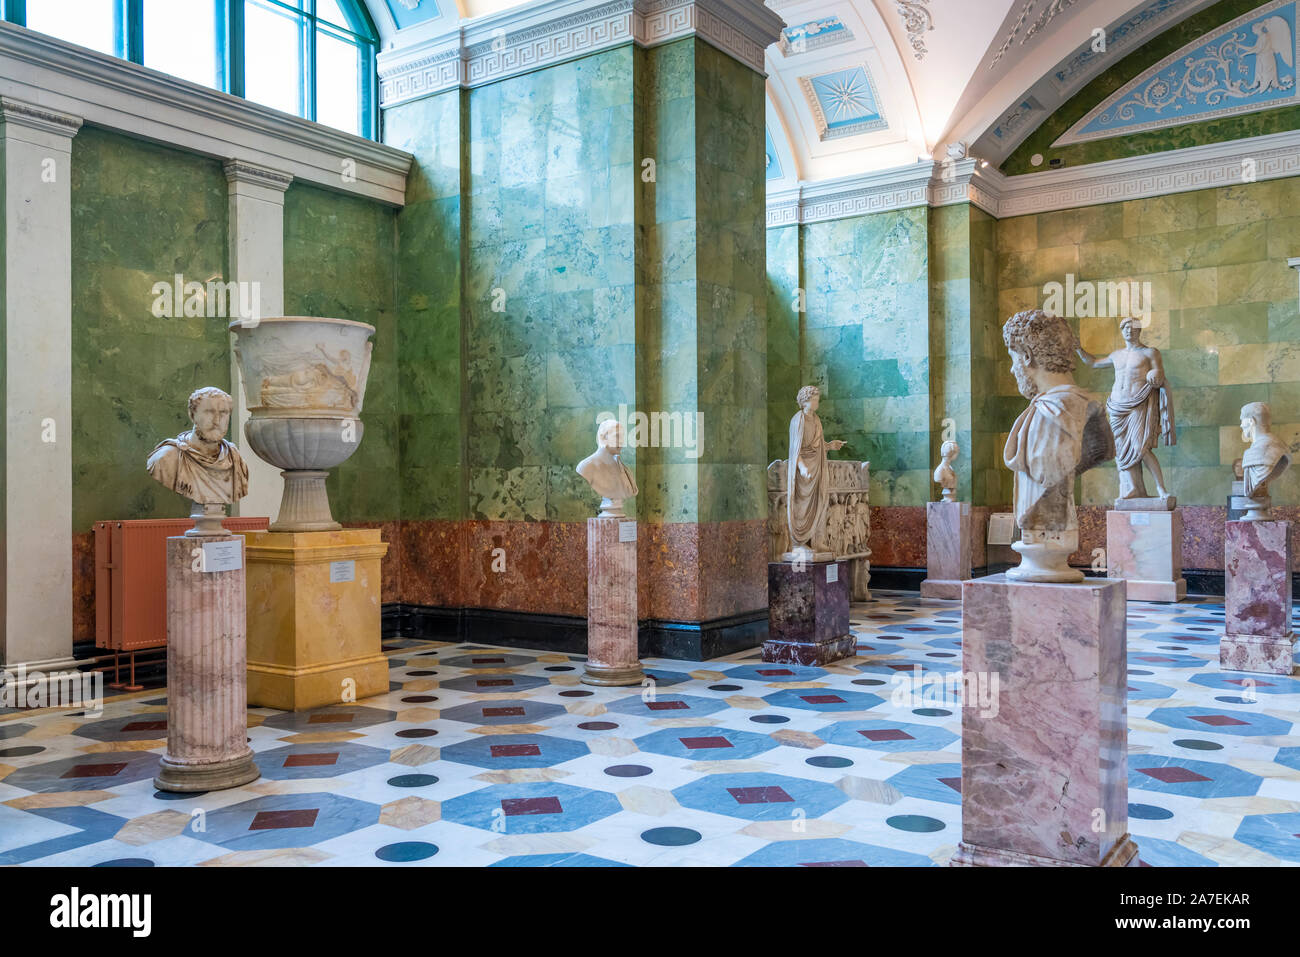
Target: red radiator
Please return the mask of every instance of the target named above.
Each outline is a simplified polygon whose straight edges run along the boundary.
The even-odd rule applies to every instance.
[[[96,646],[119,652],[166,646],[166,544],[166,538],[180,535],[193,526],[191,518],[175,519],[110,521],[95,522],[95,592]],[[228,531],[237,532],[268,529],[269,519],[265,517],[232,517],[224,520],[223,525]]]

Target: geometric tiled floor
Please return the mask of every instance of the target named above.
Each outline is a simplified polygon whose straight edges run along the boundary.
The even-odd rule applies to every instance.
[[[859,657],[823,669],[762,664],[755,651],[712,662],[649,661],[654,688],[604,689],[580,685],[581,657],[504,648],[397,639],[390,641],[391,692],[353,705],[294,714],[252,708],[249,733],[263,777],[247,787],[200,795],[168,795],[151,786],[166,734],[165,698],[160,690],[112,699],[96,719],[55,711],[0,714],[0,865],[375,864],[482,865],[932,866],[946,862],[960,838],[960,715],[947,700],[894,701],[898,674],[942,674],[960,670],[960,605],[881,591],[872,602],[852,606]],[[1300,679],[1220,673],[1217,662],[1223,603],[1187,601],[1175,606],[1129,603],[1129,827],[1148,866],[1300,865]]]

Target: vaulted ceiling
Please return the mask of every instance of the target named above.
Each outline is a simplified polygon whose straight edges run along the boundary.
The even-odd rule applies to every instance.
[[[1215,0],[766,0],[787,24],[780,40],[767,49],[768,186],[770,190],[901,166],[922,158],[972,155],[998,165],[1063,103],[1104,70],[1143,43],[1211,4]],[[515,0],[367,0],[385,45],[402,45],[448,30],[459,21],[519,5]],[[1106,51],[1096,50],[1098,36],[1105,36]]]

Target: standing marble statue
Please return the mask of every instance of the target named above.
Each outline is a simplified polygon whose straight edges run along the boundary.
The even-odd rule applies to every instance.
[[[827,450],[837,451],[846,443],[842,440],[826,441],[821,421],[816,414],[820,400],[820,390],[815,386],[804,386],[798,391],[797,400],[800,409],[790,421],[787,467],[787,518],[790,534],[791,551],[782,555],[783,561],[824,561],[833,557],[822,539],[829,502],[829,469],[827,463]]]
[[[598,425],[597,435],[598,449],[578,464],[576,470],[602,498],[600,517],[623,517],[623,501],[638,495],[638,489],[631,470],[622,462],[620,454],[624,441],[623,427],[616,419],[606,419]]]
[[[215,387],[204,387],[193,392],[188,399],[188,415],[194,428],[157,444],[145,465],[155,481],[193,501],[196,526],[187,535],[219,534],[226,506],[244,497],[248,490],[248,469],[236,446],[224,438],[229,425],[233,403],[230,395]]]
[[[247,612],[243,538],[222,528],[226,507],[248,494],[248,470],[236,447],[224,438],[230,419],[233,399],[222,390],[210,386],[193,391],[187,405],[193,429],[159,443],[147,459],[147,470],[156,481],[193,501],[194,528],[166,540],[167,746],[153,784],[162,791],[188,793],[236,787],[260,777],[247,741]]]
[[[955,501],[955,494],[957,486],[957,476],[951,465],[959,453],[959,445],[954,441],[949,440],[944,442],[941,447],[941,461],[933,473],[933,481],[941,487],[942,501],[949,502]]]
[[[1074,496],[1075,476],[1114,456],[1114,438],[1103,417],[1103,407],[1073,381],[1073,366],[1077,341],[1066,320],[1036,309],[1017,313],[1004,323],[1003,337],[1012,359],[1011,369],[1020,392],[1031,404],[1014,422],[1004,449],[1004,463],[1015,473],[1014,510],[1023,538],[1012,547],[1023,557],[1020,565],[1007,572],[1007,578],[1022,581],[1055,582],[1081,581],[1084,575],[1068,566],[1068,557],[1078,548],[1078,527]]]
[[[1149,469],[1155,481],[1161,508],[1172,509],[1177,502],[1165,488],[1162,471],[1154,451],[1158,444],[1169,446],[1177,444],[1171,391],[1165,375],[1160,351],[1141,342],[1141,324],[1133,318],[1123,318],[1119,328],[1126,345],[1101,359],[1079,347],[1076,352],[1089,367],[1096,369],[1113,367],[1115,371],[1114,385],[1106,407],[1116,451],[1115,459],[1119,474],[1119,497],[1115,506],[1120,509],[1124,500],[1148,499],[1143,473],[1143,464]]]
[[[1243,495],[1240,501],[1234,498],[1233,505],[1248,510],[1241,520],[1252,521],[1271,519],[1271,498],[1268,493],[1268,485],[1282,475],[1290,466],[1290,451],[1287,445],[1271,433],[1271,409],[1266,403],[1254,402],[1242,407],[1240,415],[1242,438],[1249,446],[1241,460],[1241,478]]]

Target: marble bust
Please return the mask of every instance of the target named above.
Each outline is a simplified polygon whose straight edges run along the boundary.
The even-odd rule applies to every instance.
[[[941,447],[941,460],[933,474],[933,481],[941,487],[942,493],[942,501],[949,502],[955,501],[957,482],[957,476],[951,465],[959,453],[959,445],[954,441],[949,440],[944,442]]]
[[[231,396],[216,387],[204,387],[192,393],[188,401],[188,415],[194,428],[159,443],[148,457],[146,467],[153,478],[169,489],[190,499],[195,505],[192,514],[196,519],[196,529],[205,534],[221,533],[220,517],[224,515],[226,506],[244,497],[248,490],[248,469],[236,446],[224,438],[228,428],[233,405]]]
[[[1115,368],[1115,380],[1106,408],[1116,450],[1115,460],[1119,473],[1119,495],[1115,508],[1122,508],[1126,501],[1141,499],[1145,508],[1172,509],[1177,502],[1166,489],[1162,472],[1154,450],[1160,444],[1171,446],[1177,443],[1170,386],[1165,378],[1162,358],[1159,350],[1141,342],[1141,324],[1132,317],[1120,320],[1120,331],[1126,345],[1101,359],[1078,347],[1077,354],[1093,369]],[[1158,503],[1149,501],[1143,473],[1143,465],[1151,472],[1156,485]]]
[[[830,561],[833,556],[828,544],[823,540],[830,495],[830,483],[827,450],[836,451],[844,446],[844,440],[826,441],[821,421],[816,413],[820,402],[820,390],[815,386],[808,385],[801,388],[796,397],[799,409],[790,421],[787,467],[787,521],[792,549],[781,557],[784,562]]]
[[[598,448],[594,453],[581,461],[576,468],[577,473],[584,478],[597,494],[602,496],[601,508],[598,517],[624,517],[623,501],[638,495],[638,488],[631,471],[622,461],[620,454],[624,441],[624,427],[615,419],[607,419],[598,424],[597,435]]]
[[[1233,500],[1234,507],[1248,509],[1242,520],[1249,521],[1268,520],[1271,516],[1271,499],[1268,493],[1268,485],[1282,475],[1290,466],[1290,451],[1287,445],[1271,433],[1271,409],[1266,403],[1254,402],[1242,407],[1240,415],[1242,438],[1249,446],[1241,460],[1242,483],[1244,495]]]
[[[1068,566],[1068,558],[1078,548],[1078,526],[1074,495],[1075,476],[1114,456],[1114,440],[1101,404],[1073,382],[1074,354],[1078,342],[1066,320],[1037,309],[1017,313],[1005,322],[1002,334],[1012,360],[1011,369],[1021,394],[1031,402],[1013,424],[1004,448],[1004,463],[1015,473],[1014,511],[1023,539],[1012,546],[1022,557],[1021,564],[1006,573],[1009,580],[1040,582],[1082,582],[1084,573]]]

